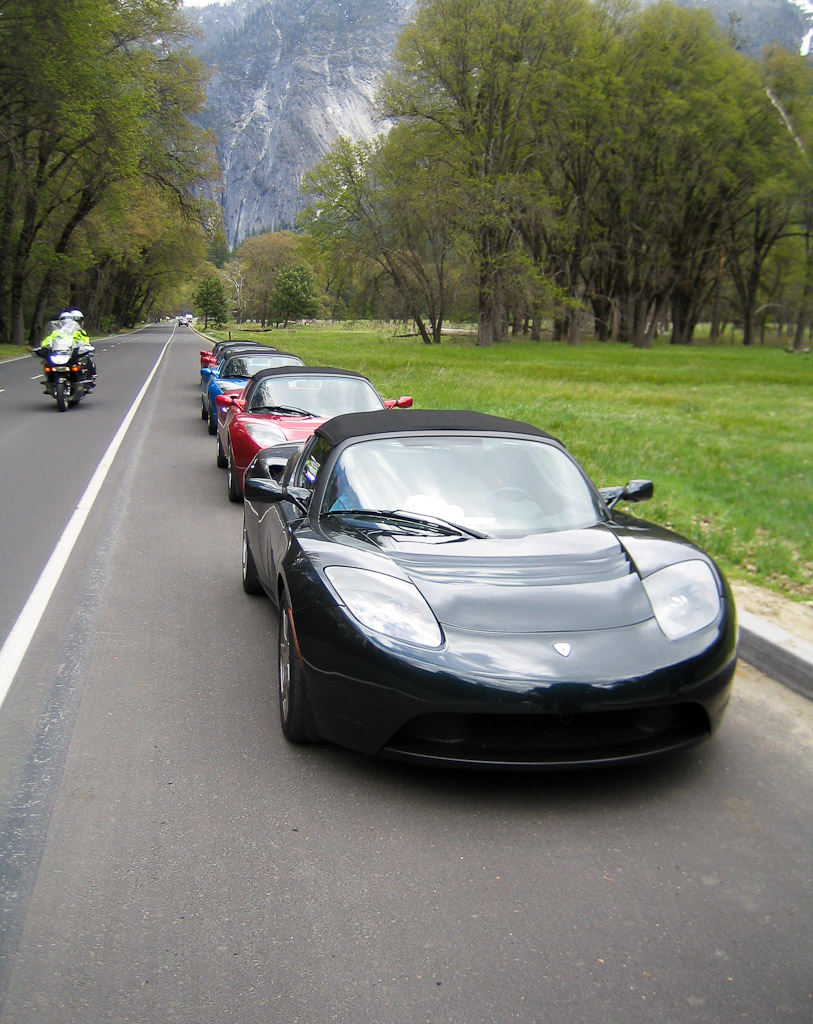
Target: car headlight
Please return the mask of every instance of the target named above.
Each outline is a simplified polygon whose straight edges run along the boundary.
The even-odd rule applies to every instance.
[[[413,584],[382,573],[357,568],[333,566],[325,569],[325,573],[349,612],[362,624],[373,631],[410,643],[427,647],[439,647],[443,641],[439,625],[424,598]]]
[[[250,437],[262,448],[269,447],[287,439],[284,432],[278,427],[270,423],[267,424],[254,422],[245,424],[245,428]]]
[[[707,626],[718,616],[720,609],[720,599],[714,574],[706,562],[699,560],[691,560],[675,564],[654,573],[642,581],[661,631],[671,640],[682,638]]]

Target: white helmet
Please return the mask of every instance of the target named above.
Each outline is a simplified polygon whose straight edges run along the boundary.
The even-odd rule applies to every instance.
[[[69,316],[75,321],[80,324],[84,318],[83,314],[79,309],[74,309],[70,311]]]
[[[74,320],[73,312],[65,310],[61,313],[58,319],[60,323],[64,323],[69,322]]]

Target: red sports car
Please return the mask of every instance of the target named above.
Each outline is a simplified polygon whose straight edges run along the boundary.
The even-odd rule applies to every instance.
[[[329,367],[287,366],[262,370],[255,374],[241,392],[217,396],[217,465],[226,467],[229,500],[241,502],[243,475],[248,465],[259,450],[292,440],[305,440],[326,420],[344,413],[411,407],[413,400],[408,396],[386,401],[381,398],[369,380],[356,372]]]

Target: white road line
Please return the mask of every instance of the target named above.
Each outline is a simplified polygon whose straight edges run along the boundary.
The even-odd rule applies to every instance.
[[[102,458],[55,548],[0,652],[0,706],[1,708],[66,564],[125,436],[174,336],[174,329],[150,373]]]

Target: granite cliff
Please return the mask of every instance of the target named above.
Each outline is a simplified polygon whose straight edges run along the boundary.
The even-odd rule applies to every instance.
[[[302,202],[300,185],[303,174],[320,159],[340,133],[356,139],[369,137],[379,129],[372,106],[376,89],[391,57],[396,36],[411,11],[414,0],[239,0],[227,5],[214,4],[193,13],[204,34],[197,53],[212,69],[202,123],[216,134],[224,182],[222,200],[229,247],[234,247],[252,233],[291,227]]]
[[[223,174],[222,203],[229,247],[234,248],[250,234],[291,227],[304,201],[299,187],[304,173],[318,162],[340,133],[356,139],[369,137],[382,127],[375,118],[373,102],[378,83],[388,67],[397,35],[411,14],[416,0],[234,0],[189,10],[190,19],[198,23],[202,34],[194,49],[212,72],[201,122],[215,133]],[[712,12],[741,50],[757,58],[765,45],[775,40],[792,51],[808,46],[813,6],[810,0],[679,0],[688,6],[703,6]]]

